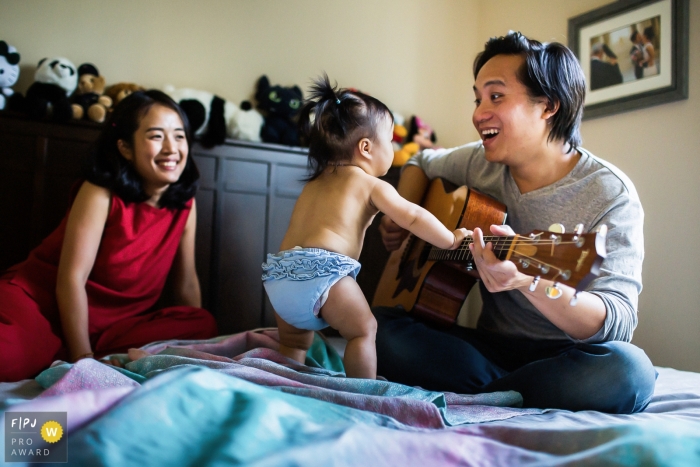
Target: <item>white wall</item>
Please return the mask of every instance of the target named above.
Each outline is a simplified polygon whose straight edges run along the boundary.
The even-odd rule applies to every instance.
[[[567,19],[610,2],[606,0],[367,0],[348,2],[332,0],[199,0],[92,1],[88,0],[0,0],[0,38],[17,47],[22,55],[22,75],[17,90],[24,91],[32,80],[33,66],[43,56],[62,55],[79,64],[89,60],[97,65],[110,83],[129,80],[153,88],[164,84],[210,90],[236,102],[251,97],[257,77],[266,73],[274,83],[308,85],[309,80],[324,70],[343,86],[355,87],[374,95],[405,116],[417,114],[434,126],[440,145],[451,146],[477,138],[469,120],[473,105],[471,63],[487,39],[514,29],[539,40],[567,42]],[[620,167],[634,180],[646,212],[645,229],[647,255],[643,270],[644,290],[640,298],[640,321],[633,342],[643,348],[655,364],[700,372],[700,253],[692,247],[700,222],[700,162],[697,153],[700,139],[700,0],[690,0],[690,96],[687,100],[584,122],[582,130],[585,147]]]
[[[133,0],[107,1],[79,0],[0,0],[0,38],[15,46],[21,54],[22,71],[17,90],[24,91],[31,84],[36,63],[45,56],[64,56],[78,65],[84,62],[94,62],[109,84],[124,81],[160,88],[165,84],[207,90],[236,102],[253,97],[256,80],[266,73],[273,84],[308,86],[311,79],[325,71],[343,87],[354,87],[375,96],[406,117],[416,114],[433,126],[442,145],[457,145],[470,127],[469,108],[471,83],[461,77],[468,74],[476,48],[476,0],[354,0],[350,2],[331,0]]]

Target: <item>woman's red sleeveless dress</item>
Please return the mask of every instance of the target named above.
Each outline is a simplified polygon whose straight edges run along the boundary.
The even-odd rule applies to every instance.
[[[86,285],[89,311],[89,335],[95,356],[121,352],[156,340],[209,338],[217,334],[215,321],[209,312],[200,308],[181,306],[157,310],[153,309],[163,289],[177,251],[191,208],[192,200],[181,210],[156,208],[145,203],[126,203],[117,196],[112,194],[110,210],[93,268]],[[67,222],[67,215],[58,228],[31,252],[27,260],[11,268],[0,280],[0,381],[24,379],[35,375],[54,360],[67,358],[67,350],[62,339],[60,320],[55,294],[58,264]]]

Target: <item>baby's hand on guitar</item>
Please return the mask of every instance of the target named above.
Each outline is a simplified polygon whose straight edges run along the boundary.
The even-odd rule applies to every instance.
[[[394,222],[388,216],[384,215],[380,222],[379,229],[385,248],[389,251],[397,250],[401,245],[408,234],[408,231],[404,229]]]
[[[506,236],[513,236],[516,234],[515,233],[510,226],[506,225],[491,225],[490,228],[491,233],[495,235]]]
[[[467,237],[471,236],[472,232],[464,228],[460,228],[453,231],[454,238],[453,243],[448,249],[452,250],[456,249],[461,246],[463,242]]]
[[[473,234],[473,241],[469,246],[472,253],[477,270],[482,281],[487,290],[493,293],[502,291],[515,289],[530,283],[532,279],[528,276],[518,271],[514,263],[510,261],[502,261],[496,257],[493,251],[493,243],[484,243],[483,231],[479,228],[475,228]],[[491,226],[491,232],[497,235],[502,235],[502,232],[511,231],[509,227],[503,226]],[[494,227],[498,228],[494,232]]]

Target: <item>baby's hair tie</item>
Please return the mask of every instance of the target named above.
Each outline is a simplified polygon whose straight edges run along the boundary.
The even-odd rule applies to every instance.
[[[340,99],[337,98],[336,100],[336,104],[339,105],[341,103]]]

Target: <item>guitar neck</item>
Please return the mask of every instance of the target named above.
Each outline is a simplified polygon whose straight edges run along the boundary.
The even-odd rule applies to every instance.
[[[469,245],[474,242],[472,238],[468,236],[459,247],[453,250],[442,249],[429,244],[430,250],[427,259],[431,261],[461,261],[472,262],[473,258],[472,253],[469,249]],[[491,242],[493,245],[493,253],[500,259],[505,259],[509,251],[518,237],[519,236],[487,236],[483,237],[485,243]]]

